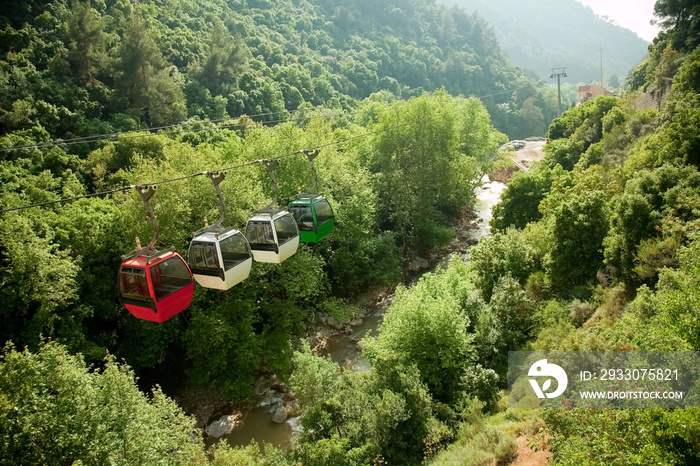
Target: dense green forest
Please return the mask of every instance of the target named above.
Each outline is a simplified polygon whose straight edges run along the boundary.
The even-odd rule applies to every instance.
[[[131,190],[0,214],[0,340],[5,344],[0,365],[0,464],[348,464],[480,464],[513,459],[518,435],[549,443],[555,464],[693,464],[700,461],[698,410],[507,410],[506,378],[508,350],[697,350],[700,190],[698,124],[700,113],[700,52],[695,3],[658,1],[656,12],[666,28],[630,76],[626,97],[596,99],[566,112],[549,126],[545,160],[511,179],[491,222],[494,233],[469,250],[469,261],[453,260],[446,269],[425,275],[409,289],[399,285],[380,332],[361,341],[372,370],[351,373],[299,343],[314,315],[323,311],[341,320],[353,314],[352,300],[370,286],[402,283],[404,256],[448,243],[454,235],[451,223],[470,207],[482,175],[500,162],[497,148],[507,137],[493,126],[536,109],[546,94],[500,56],[494,40],[475,74],[488,72],[518,89],[507,103],[457,95],[480,93],[425,79],[414,86],[395,77],[400,89],[373,88],[371,76],[353,81],[322,58],[339,54],[363,64],[362,48],[347,45],[390,30],[403,32],[393,55],[408,59],[433,37],[429,26],[449,17],[435,4],[413,3],[403,8],[374,3],[355,8],[305,3],[189,4],[179,1],[156,3],[22,3],[4,17],[0,209],[5,209],[184,176],[285,154],[277,173],[283,203],[312,180],[308,162],[296,150],[324,146],[317,162],[320,189],[333,204],[339,225],[330,237],[278,265],[255,264],[250,278],[225,293],[197,287],[191,308],[162,324],[136,320],[116,302],[116,269],[136,237],[151,237],[140,197]],[[263,368],[290,383],[305,411],[301,436],[293,450],[232,448],[222,441],[207,450],[193,423],[169,397],[183,382],[216,391],[237,402],[254,399],[253,374]],[[160,185],[154,203],[160,227],[159,245],[185,251],[192,232],[219,214],[214,190],[203,176]],[[231,170],[221,186],[227,201],[226,223],[241,225],[258,203],[272,198],[272,188],[260,163]],[[313,81],[338,79],[329,99],[314,97],[273,72],[293,69]],[[312,36],[313,20],[326,14],[339,37],[318,33],[317,41],[338,47],[328,56],[300,42],[296,53],[283,49]],[[660,110],[635,108],[634,92],[645,90],[668,96]],[[109,138],[83,145],[69,138],[110,133]],[[188,117],[190,125],[147,131],[148,126],[179,123]],[[301,94],[299,101],[287,102],[284,83]],[[261,119],[229,117],[276,112]],[[311,22],[295,29],[297,14]]]
[[[35,129],[29,140],[40,142],[172,124],[188,119],[212,120],[323,105],[347,110],[377,91],[403,99],[443,87],[453,95],[480,96],[498,129],[515,137],[543,133],[556,114],[556,95],[549,87],[538,88],[505,58],[489,25],[481,18],[423,0],[388,2],[278,1],[226,2],[222,0],[131,2],[52,1],[17,2],[0,13],[2,41],[0,53],[2,71],[0,129],[3,133]],[[95,146],[81,145],[82,156]]]
[[[444,4],[457,6],[482,17],[492,25],[500,44],[513,62],[528,72],[534,73],[542,79],[548,80],[552,68],[566,67],[566,82],[574,84],[600,80],[600,48],[603,47],[604,75],[604,86],[617,92],[631,69],[645,56],[649,43],[637,36],[634,32],[600,18],[588,7],[575,0],[501,0],[496,2],[485,0],[440,0]]]

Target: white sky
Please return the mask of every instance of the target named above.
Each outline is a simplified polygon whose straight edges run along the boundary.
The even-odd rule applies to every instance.
[[[659,29],[655,26],[649,24],[650,20],[656,19],[653,14],[654,6],[657,0],[577,0],[581,3],[589,7],[597,14],[602,17],[607,16],[618,25],[629,29],[635,32],[642,38],[650,42],[658,33]]]

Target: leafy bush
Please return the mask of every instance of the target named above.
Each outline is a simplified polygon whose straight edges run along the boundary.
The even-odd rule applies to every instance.
[[[156,386],[151,399],[139,391],[132,371],[126,366],[116,363],[113,357],[107,357],[101,370],[90,370],[79,355],[70,355],[65,348],[54,342],[45,342],[35,354],[28,351],[17,352],[12,345],[5,346],[0,364],[0,430],[3,440],[0,444],[0,458],[18,464],[98,463],[103,464],[146,464],[153,463],[188,464],[205,462],[204,447],[202,440],[191,438],[195,422]]]

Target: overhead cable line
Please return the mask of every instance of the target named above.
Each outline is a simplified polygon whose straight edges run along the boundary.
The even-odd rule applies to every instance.
[[[418,123],[427,120],[437,118],[434,116],[428,116],[368,132],[308,148],[301,149],[274,157],[267,157],[263,159],[258,159],[229,167],[200,172],[175,178],[146,183],[136,184],[101,192],[50,201],[23,206],[0,210],[0,214],[59,203],[68,202],[93,197],[113,194],[129,190],[137,186],[157,185],[184,180],[205,175],[209,172],[227,171],[242,168],[260,163],[266,160],[279,160],[294,155],[327,147],[344,143],[390,130]],[[489,95],[478,97],[480,99],[513,91],[511,90]]]
[[[212,172],[233,170],[261,163],[265,160],[277,160],[301,153],[343,143],[393,129],[413,124],[430,119],[435,118],[431,116],[419,119],[364,133],[339,140],[304,149],[298,150],[274,157],[270,157],[255,160],[229,167],[210,170]],[[179,181],[205,175],[207,171],[192,174],[170,179],[132,185],[101,192],[50,201],[12,208],[0,210],[0,214],[8,212],[22,210],[30,208],[78,200],[85,198],[114,194],[132,189],[136,186],[147,185],[156,185]]]
[[[306,109],[288,110],[277,112],[270,112],[251,115],[244,115],[213,120],[191,121],[185,121],[178,124],[125,131],[65,139],[59,139],[52,141],[40,143],[0,148],[0,152],[5,152],[23,149],[42,148],[64,146],[75,144],[84,144],[96,142],[120,140],[130,138],[123,135],[133,134],[135,135],[130,137],[146,137],[153,134],[142,134],[167,129],[211,123],[216,123],[224,121],[233,121],[248,118],[262,117],[283,114],[290,114],[305,111],[311,111],[326,108],[325,106],[318,106]],[[267,121],[258,121],[243,123],[234,123],[209,127],[195,128],[183,130],[157,133],[166,135],[187,132],[191,132],[249,126],[260,124],[270,124],[291,121],[297,121],[304,118],[296,118],[294,119],[282,119]]]
[[[55,147],[94,142],[101,142],[118,141],[152,136],[177,134],[198,132],[201,131],[214,130],[261,125],[300,121],[310,118],[321,118],[320,117],[302,117],[276,120],[241,123],[234,123],[226,125],[221,125],[213,127],[194,128],[162,132],[155,134],[134,134],[130,136],[111,137],[102,139],[98,139],[91,141],[78,141],[63,143],[46,143],[46,145],[34,145],[0,149],[0,152],[10,150],[29,148]],[[141,133],[147,131],[147,129],[139,132]]]

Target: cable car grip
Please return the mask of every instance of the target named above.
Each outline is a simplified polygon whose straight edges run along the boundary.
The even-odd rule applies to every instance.
[[[158,223],[153,208],[150,203],[150,200],[153,196],[157,188],[157,185],[135,185],[134,187],[138,192],[143,200],[146,211],[146,218],[151,222],[153,229],[153,236],[150,242],[145,249],[153,251],[158,238]]]
[[[265,159],[261,161],[266,167],[275,193],[274,197],[272,201],[265,209],[272,209],[277,203],[279,196],[279,188],[275,176],[274,171],[279,165],[280,161],[277,159]]]
[[[304,149],[299,151],[304,153],[307,157],[310,164],[311,169],[313,177],[313,183],[309,191],[311,193],[315,192],[318,181],[318,176],[316,168],[314,164],[314,159],[320,154],[320,149],[310,150],[312,149]]]
[[[224,220],[226,211],[225,200],[220,188],[219,185],[225,178],[227,173],[226,171],[209,171],[205,172],[209,178],[212,182],[216,191],[217,197],[220,207],[220,216],[218,221],[212,225],[212,228],[219,228]]]

